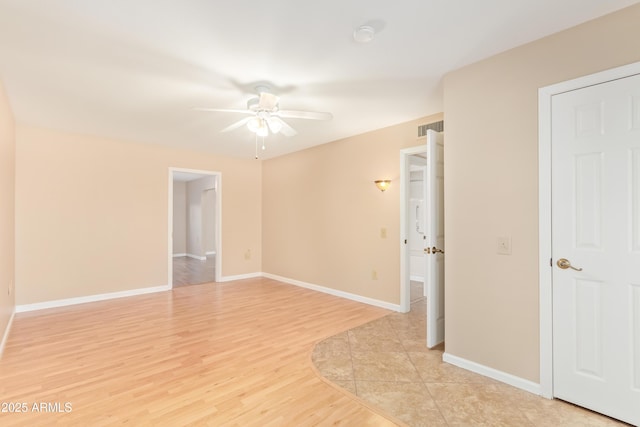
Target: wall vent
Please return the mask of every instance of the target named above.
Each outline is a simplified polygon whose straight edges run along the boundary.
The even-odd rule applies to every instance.
[[[418,126],[418,137],[424,137],[429,129],[433,130],[437,132],[443,132],[444,128],[444,121],[440,121],[434,123],[423,125]]]

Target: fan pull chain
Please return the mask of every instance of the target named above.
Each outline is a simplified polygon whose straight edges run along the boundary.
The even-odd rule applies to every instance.
[[[255,139],[255,158],[257,161],[258,157],[258,136],[256,132]]]
[[[259,157],[258,154],[258,135],[256,132],[255,137],[255,157],[256,161]],[[262,144],[261,146],[262,150],[266,150],[265,137],[266,136],[262,136]]]

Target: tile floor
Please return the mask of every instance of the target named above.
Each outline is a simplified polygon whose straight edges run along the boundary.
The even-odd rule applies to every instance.
[[[601,426],[628,426],[609,418],[558,400],[548,400],[441,361],[444,348],[427,349],[425,345],[426,323],[426,300],[412,286],[412,308],[408,314],[394,313],[356,328],[331,337],[317,344],[312,353],[312,361],[323,377],[410,426],[550,426],[594,427]]]

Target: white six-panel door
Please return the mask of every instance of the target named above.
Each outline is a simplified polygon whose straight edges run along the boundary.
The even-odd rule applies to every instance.
[[[556,95],[552,99],[552,192],[553,338],[553,384],[554,396],[640,426],[640,75],[628,77]]]

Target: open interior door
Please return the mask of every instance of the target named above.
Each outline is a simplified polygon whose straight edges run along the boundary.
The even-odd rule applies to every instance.
[[[428,129],[427,138],[427,189],[426,194],[427,234],[425,250],[426,258],[427,310],[427,347],[432,348],[444,341],[444,262],[445,258],[444,245],[444,200],[443,193],[444,187],[443,134]]]

